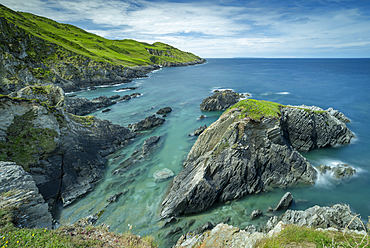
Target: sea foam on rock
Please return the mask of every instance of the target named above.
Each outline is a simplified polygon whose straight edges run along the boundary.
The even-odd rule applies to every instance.
[[[174,179],[168,194],[162,203],[161,217],[166,217],[198,212],[205,210],[217,202],[224,202],[242,197],[251,194],[259,193],[277,187],[287,187],[298,183],[313,184],[318,173],[312,166],[297,150],[305,151],[320,147],[337,144],[348,143],[353,135],[346,125],[326,111],[318,111],[309,109],[286,106],[271,102],[248,99],[240,102],[227,111],[201,134],[193,146],[184,163],[184,168]]]

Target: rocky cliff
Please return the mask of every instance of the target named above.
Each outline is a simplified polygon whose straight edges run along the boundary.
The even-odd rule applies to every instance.
[[[112,41],[87,32],[71,25],[61,24],[49,19],[27,13],[13,11],[0,4],[0,94],[7,94],[18,90],[28,85],[43,84],[48,84],[52,83],[61,87],[66,91],[74,91],[94,85],[123,83],[128,82],[133,78],[142,77],[151,71],[157,69],[161,66],[176,66],[203,63],[205,60],[162,43],[147,44],[132,40]],[[149,54],[148,47],[163,52],[160,54]],[[169,54],[172,56],[164,56]]]
[[[199,247],[209,248],[226,247],[243,247],[247,248],[258,247],[270,247],[269,245],[263,246],[264,242],[268,242],[269,239],[274,240],[274,247],[316,247],[317,244],[326,246],[327,241],[330,247],[340,247],[344,244],[349,245],[348,241],[344,240],[344,235],[343,231],[348,228],[347,233],[352,233],[346,237],[353,243],[356,244],[353,240],[357,242],[357,247],[366,247],[366,233],[360,219],[355,217],[356,216],[347,205],[342,205],[338,204],[331,207],[323,207],[315,206],[304,211],[295,211],[289,210],[281,217],[272,217],[269,222],[270,228],[264,232],[259,232],[252,226],[244,230],[226,224],[220,223],[210,231],[206,231],[200,234],[195,234],[189,233],[182,236],[174,247],[192,248]],[[284,236],[284,239],[279,239],[280,235]],[[273,224],[271,220],[276,220]],[[300,237],[297,241],[295,237]],[[347,246],[351,248],[356,246]]]
[[[30,86],[18,92],[16,97],[1,95],[0,100],[0,160],[16,162],[32,175],[42,196],[53,206],[56,200],[61,200],[64,206],[68,205],[81,196],[91,190],[103,174],[107,155],[126,144],[134,135],[129,129],[89,116],[82,117],[70,114],[64,112],[64,93],[60,88],[53,86]]]
[[[266,191],[276,187],[285,187],[299,183],[313,184],[317,174],[315,170],[310,164],[298,151],[305,151],[330,145],[348,143],[353,136],[344,123],[326,111],[300,107],[286,106],[271,102],[248,99],[240,102],[230,108],[214,123],[201,134],[188,155],[184,164],[184,168],[174,179],[168,194],[162,203],[161,217],[166,217],[203,211],[217,202],[223,202]]]

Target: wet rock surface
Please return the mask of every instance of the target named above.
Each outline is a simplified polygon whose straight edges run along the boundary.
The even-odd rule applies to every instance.
[[[222,90],[224,91],[215,90],[213,95],[203,100],[199,108],[203,111],[214,111],[225,110],[239,101],[244,95],[235,92],[231,90]]]
[[[347,179],[351,177],[356,174],[356,169],[355,169],[347,164],[338,164],[334,166],[323,165],[319,165],[317,168],[322,174],[331,173],[334,178],[337,179]]]
[[[10,210],[13,215],[14,223],[17,227],[36,228],[52,228],[52,217],[50,211],[49,213],[48,205],[44,200],[38,189],[34,180],[30,174],[24,171],[22,167],[13,162],[6,162],[0,161],[0,208],[3,209],[5,208]]]
[[[195,130],[194,131],[193,133],[189,134],[189,136],[199,136],[202,132],[203,134],[203,131],[207,129],[207,125],[203,125],[205,126],[201,126]]]
[[[157,111],[156,114],[161,115],[165,115],[171,112],[172,112],[172,108],[170,107],[164,107],[166,108],[162,108]]]
[[[139,122],[137,123],[131,124],[130,123],[128,127],[134,132],[142,131],[151,129],[152,128],[161,125],[165,122],[165,119],[156,116],[156,115],[152,115]]]

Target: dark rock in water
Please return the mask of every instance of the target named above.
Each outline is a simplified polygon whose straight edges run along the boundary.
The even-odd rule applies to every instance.
[[[107,201],[109,203],[117,202],[121,196],[126,194],[128,191],[127,189],[126,191],[117,193],[108,198]]]
[[[87,89],[89,90],[94,90],[98,89],[94,86],[92,86]]]
[[[165,227],[171,224],[177,223],[178,221],[178,219],[174,217],[171,217],[167,219],[164,221],[164,223],[163,227]]]
[[[142,148],[142,155],[145,155],[152,151],[153,147],[153,146],[157,145],[158,141],[159,143],[160,137],[161,136],[153,136],[149,138],[144,141]]]
[[[248,195],[270,190],[275,187],[285,188],[299,183],[314,184],[317,174],[316,170],[296,149],[305,150],[349,142],[353,135],[346,125],[325,111],[319,111],[297,107],[280,105],[263,101],[251,100],[245,100],[225,113],[202,133],[193,146],[184,163],[184,168],[174,179],[170,190],[162,203],[161,217],[166,217],[199,212],[207,209],[217,202],[226,202]]]
[[[166,108],[162,108],[157,111],[156,114],[161,115],[165,115],[171,112],[172,112],[172,108],[170,107],[164,107]]]
[[[339,164],[335,166],[334,166],[321,165],[316,168],[323,174],[324,174],[330,171],[331,172],[332,172],[334,178],[339,179],[346,179],[352,177],[356,172],[356,170],[347,164]]]
[[[212,96],[208,97],[201,102],[200,109],[203,111],[212,111],[225,110],[233,105],[239,101],[243,96],[243,95],[237,93],[231,90],[218,91],[216,90]]]
[[[125,87],[115,90],[116,92],[127,91],[131,90],[135,90],[139,87]]]
[[[199,136],[206,128],[207,130],[207,125],[203,125],[205,126],[201,126],[195,130],[194,131],[193,133],[189,134],[189,136]]]
[[[131,96],[129,95],[125,95],[121,97],[120,96],[119,101],[126,101],[131,99]]]
[[[75,94],[69,94],[68,97],[72,98],[78,96]]]
[[[129,126],[128,126],[131,130],[135,132],[147,130],[157,126],[162,125],[165,121],[166,120],[161,118],[154,116],[156,115],[152,115],[137,123],[133,124],[129,124]]]
[[[267,212],[273,212],[274,210],[270,205],[267,210]]]
[[[288,209],[293,202],[293,197],[291,193],[290,192],[286,192],[288,193],[285,193],[283,197],[282,197],[277,205],[274,210],[275,211],[279,211]]]
[[[85,98],[72,98],[66,97],[65,101],[66,111],[75,115],[85,115],[96,111],[99,109],[108,107],[115,104],[116,102],[111,97],[109,98],[105,96],[100,96],[102,97],[94,98],[93,100],[89,100]]]
[[[103,113],[111,111],[111,109],[109,108],[102,110]]]
[[[0,99],[0,154],[7,154],[7,160],[15,161],[31,174],[35,181],[40,192],[46,201],[52,205],[60,199],[65,207],[75,200],[93,189],[104,173],[107,156],[128,143],[136,135],[128,129],[91,116],[78,116],[65,113],[62,100],[53,105],[46,106],[34,100],[24,100],[8,97]],[[19,145],[23,147],[21,151],[11,153],[7,151],[13,147],[9,146],[14,140],[18,140],[21,133],[26,134]],[[53,96],[50,92],[58,93],[57,89],[51,89],[49,85],[49,89],[45,89],[45,96],[52,102],[56,99],[62,99],[63,94]],[[32,138],[32,145],[28,142]],[[38,92],[44,92],[40,88]]]
[[[170,230],[166,235],[166,237],[169,237],[182,232],[182,228],[181,227],[177,227],[175,228]]]
[[[164,169],[157,171],[153,174],[153,176],[155,180],[155,182],[162,182],[167,180],[168,179],[173,177],[174,176],[174,172],[167,168],[164,168]]]
[[[280,220],[285,224],[291,224],[313,228],[327,228],[331,227],[336,228],[340,230],[347,228],[351,230],[364,230],[360,219],[356,219],[354,214],[351,211],[348,205],[337,204],[330,207],[325,207],[315,206],[307,209],[303,211],[293,210],[287,210],[280,218],[275,216],[275,217],[270,218],[266,225],[267,229],[272,229]]]
[[[30,174],[24,171],[22,167],[13,162],[4,162],[0,161],[0,209],[9,209],[9,210],[13,216],[13,222],[17,227],[34,228],[52,228],[52,217],[48,209],[48,205],[44,200],[37,187],[35,182]]]
[[[110,96],[109,99],[112,100],[116,100],[120,98],[120,95],[112,95],[114,96]]]
[[[196,232],[194,233],[202,233],[208,230],[210,230],[216,226],[212,223],[210,222],[208,222],[194,231]]]
[[[250,216],[251,220],[253,220],[263,215],[263,212],[261,210],[257,209],[258,210],[253,210]]]
[[[132,93],[134,94],[130,94],[130,96],[131,98],[135,98],[141,96],[141,93]]]
[[[206,118],[208,116],[204,115],[200,115],[198,119],[201,120]]]

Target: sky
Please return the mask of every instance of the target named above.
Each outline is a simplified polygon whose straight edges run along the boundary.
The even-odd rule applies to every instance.
[[[206,58],[219,57],[227,58],[232,57],[341,57],[370,57],[370,0],[244,0],[206,0],[179,0],[175,1],[169,0],[91,0],[87,1],[79,0],[0,0],[0,3],[14,10],[23,11],[47,17],[60,22],[74,25],[109,39],[134,39],[150,43],[158,41],[172,45],[182,50],[189,51]]]

